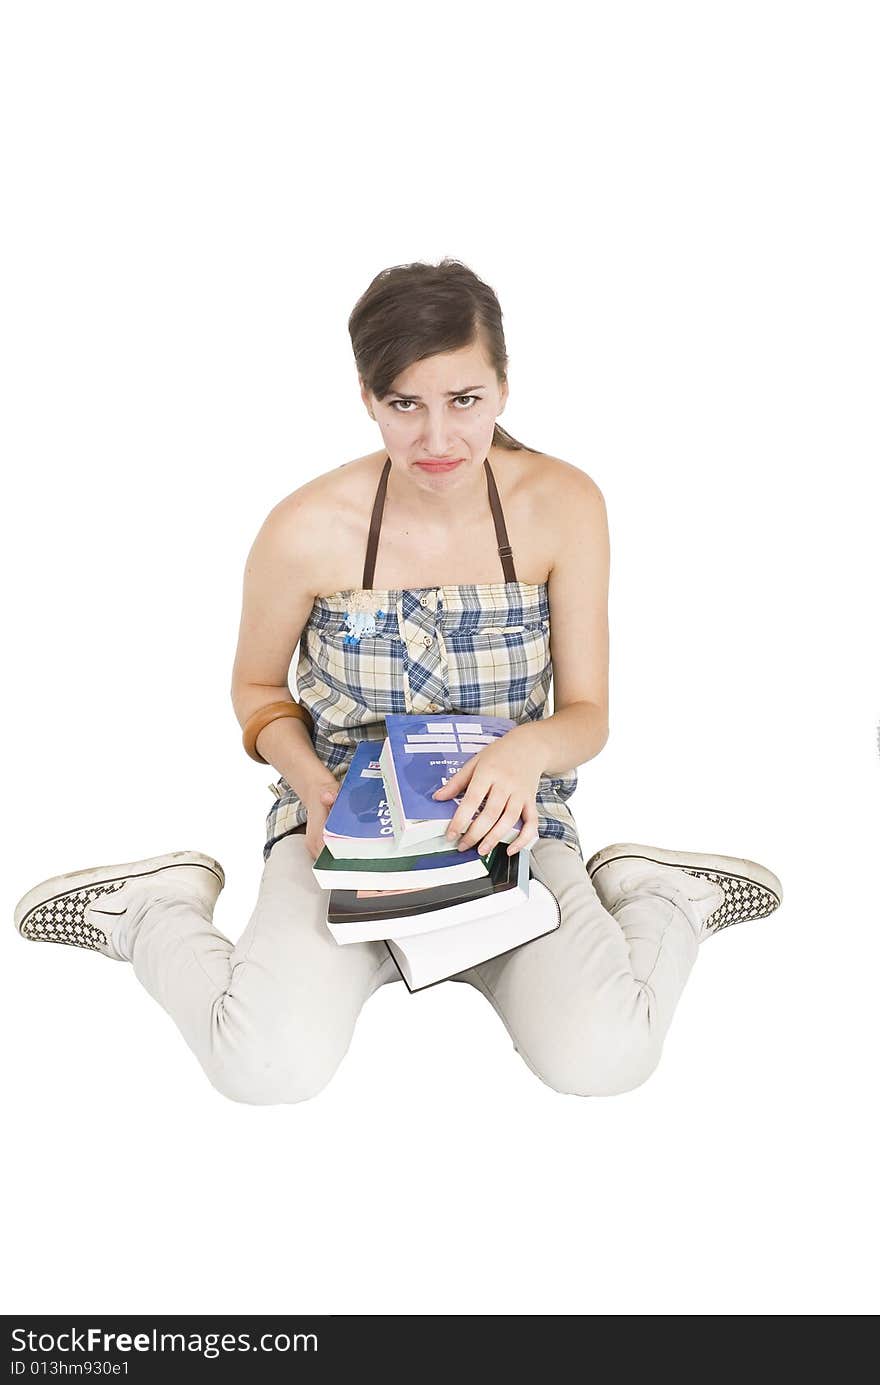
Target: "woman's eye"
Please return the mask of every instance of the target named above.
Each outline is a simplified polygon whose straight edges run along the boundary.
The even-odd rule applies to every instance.
[[[418,401],[406,400],[393,400],[391,406],[395,411],[404,413],[412,411],[408,408],[397,407],[403,405],[416,404]],[[481,397],[473,395],[461,395],[456,397],[456,400],[467,400],[476,401]],[[468,404],[465,408],[471,408],[473,404]]]

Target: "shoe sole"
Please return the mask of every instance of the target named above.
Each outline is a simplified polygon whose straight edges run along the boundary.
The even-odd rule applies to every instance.
[[[28,891],[16,904],[14,912],[15,925],[20,933],[23,921],[33,909],[58,896],[94,885],[122,884],[125,880],[147,877],[169,867],[197,865],[208,869],[219,881],[221,890],[225,884],[225,874],[221,865],[213,857],[197,851],[172,852],[172,853],[122,864],[93,867],[68,873],[47,879]]]
[[[590,857],[586,864],[586,868],[591,878],[600,867],[614,861],[633,858],[689,870],[716,872],[741,880],[745,883],[753,882],[758,884],[775,898],[778,906],[782,901],[783,894],[781,882],[769,869],[749,859],[708,853],[676,851],[635,843],[616,843],[601,850]]]

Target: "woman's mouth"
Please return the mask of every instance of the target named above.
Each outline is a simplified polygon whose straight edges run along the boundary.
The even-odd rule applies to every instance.
[[[439,473],[453,470],[463,462],[464,458],[456,458],[447,460],[427,459],[416,462],[416,465],[428,472],[435,472]]]

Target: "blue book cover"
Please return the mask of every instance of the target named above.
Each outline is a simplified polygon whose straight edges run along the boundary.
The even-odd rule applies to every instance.
[[[451,799],[435,800],[430,796],[487,744],[500,737],[518,724],[507,717],[447,713],[426,715],[388,714],[385,719],[389,748],[400,792],[402,811],[407,822],[423,820],[443,822],[452,818],[463,795]],[[522,829],[523,823],[520,817],[515,825],[516,833]]]
[[[382,738],[361,740],[357,745],[335,800],[326,819],[325,827],[328,832],[367,841],[395,840],[378,758],[384,742]]]
[[[365,842],[394,842],[394,833],[378,757],[384,744],[384,738],[365,740],[358,743],[324,825],[326,832]],[[429,843],[404,856],[394,852],[361,858],[334,858],[325,845],[316,863],[328,870],[349,869],[364,872],[374,870],[380,878],[382,870],[410,873],[415,881],[420,873],[461,866],[490,858],[491,851],[481,858],[475,845],[461,852],[453,845],[437,850]],[[330,859],[324,863],[325,852]]]

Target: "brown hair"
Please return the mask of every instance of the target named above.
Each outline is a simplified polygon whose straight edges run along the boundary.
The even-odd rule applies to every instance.
[[[416,262],[386,268],[377,274],[355,305],[347,323],[359,376],[368,390],[381,400],[393,392],[393,380],[413,363],[436,354],[456,350],[481,340],[500,383],[505,382],[508,362],[499,303],[494,291],[461,261],[446,257],[436,265]],[[505,449],[535,451],[511,436],[496,422],[491,444]]]

